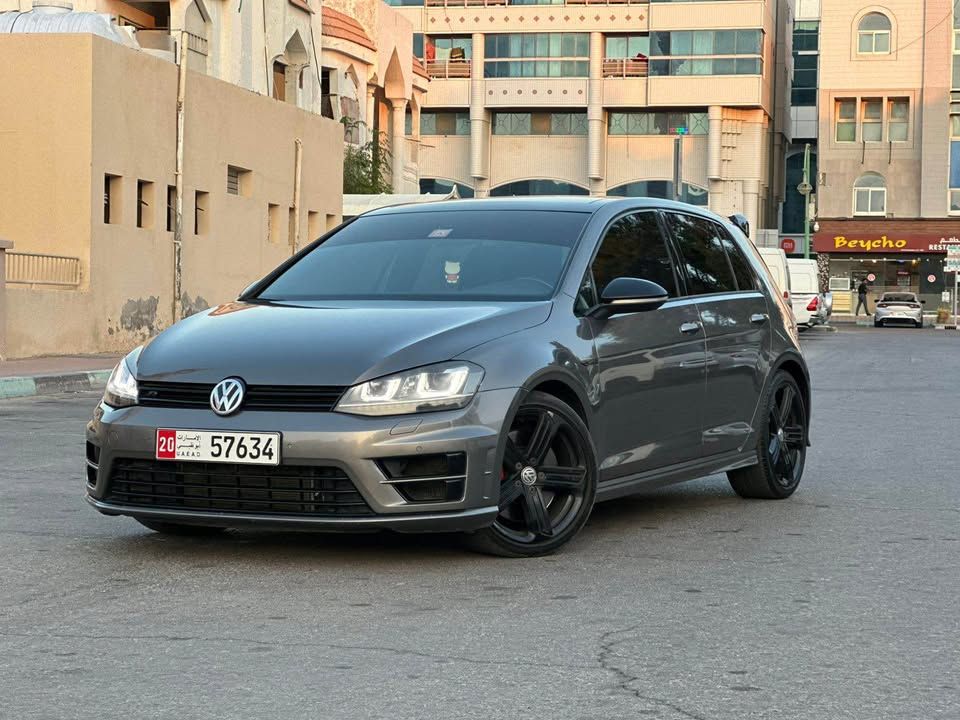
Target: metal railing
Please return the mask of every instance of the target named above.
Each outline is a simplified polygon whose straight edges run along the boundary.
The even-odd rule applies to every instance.
[[[435,78],[469,78],[471,75],[471,62],[468,58],[461,60],[433,61],[425,61],[424,65],[429,76]]]
[[[647,5],[650,0],[562,0],[558,2],[510,2],[510,0],[424,0],[424,4],[429,7],[477,7],[512,6],[529,7],[559,5]]]
[[[13,252],[6,252],[6,283],[11,284],[33,284],[78,287],[81,280],[81,263],[79,258],[44,254]]]
[[[137,38],[142,47],[170,51],[174,51],[176,41],[179,37],[181,32],[178,28],[172,30],[168,27],[157,27],[155,28],[145,28],[136,30]],[[186,30],[186,43],[189,50],[204,56],[208,56],[208,40],[204,37]]]
[[[649,70],[649,60],[633,58],[607,58],[603,60],[602,69],[603,77],[610,78],[647,77]]]

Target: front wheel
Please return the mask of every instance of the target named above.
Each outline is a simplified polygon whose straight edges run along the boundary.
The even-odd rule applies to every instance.
[[[762,402],[764,413],[757,449],[758,463],[752,467],[729,471],[728,478],[735,492],[743,498],[783,499],[793,494],[799,484],[804,466],[807,444],[807,423],[805,406],[798,384],[790,374],[780,370],[773,378]]]
[[[504,447],[498,503],[500,511],[493,525],[468,536],[468,542],[478,551],[505,557],[529,557],[552,553],[573,538],[586,522],[594,504],[598,473],[595,452],[586,425],[573,409],[553,396],[533,391],[520,406],[502,441]]]

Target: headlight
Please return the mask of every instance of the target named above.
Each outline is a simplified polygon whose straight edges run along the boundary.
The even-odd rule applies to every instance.
[[[142,349],[142,346],[135,349],[119,362],[109,378],[106,387],[103,398],[104,402],[114,408],[121,408],[136,405],[138,398],[138,388],[135,373],[136,361]]]
[[[460,408],[466,406],[474,396],[483,377],[483,371],[480,367],[464,362],[451,362],[416,369],[366,382],[350,388],[339,401],[335,409],[340,412],[365,415],[382,416]]]

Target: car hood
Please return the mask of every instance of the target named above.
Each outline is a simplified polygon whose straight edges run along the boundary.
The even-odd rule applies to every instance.
[[[312,302],[266,304],[233,302],[196,314],[161,333],[144,348],[137,361],[137,376],[139,380],[210,383],[234,375],[251,384],[328,385],[344,386],[414,367],[447,360],[477,345],[546,322],[553,304],[549,301],[496,303],[364,302],[345,303]]]

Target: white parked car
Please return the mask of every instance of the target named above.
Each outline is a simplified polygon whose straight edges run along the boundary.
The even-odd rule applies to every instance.
[[[791,278],[787,266],[787,258],[785,253],[781,248],[763,247],[758,247],[757,249],[765,263],[777,287],[781,293],[784,300],[790,305],[791,293]]]
[[[825,294],[820,292],[818,279],[817,264],[815,260],[796,258],[791,258],[786,261],[790,278],[791,304],[799,327],[811,327],[827,323],[832,309],[832,303]]]

